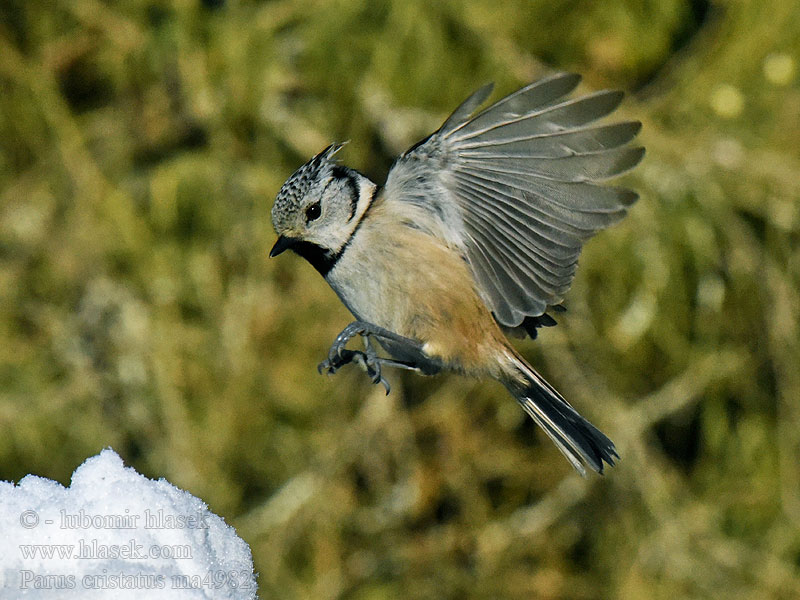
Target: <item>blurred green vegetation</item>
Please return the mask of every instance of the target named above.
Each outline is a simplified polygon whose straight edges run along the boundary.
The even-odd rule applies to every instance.
[[[105,446],[112,446],[134,467],[153,478],[161,476],[201,497],[252,545],[263,598],[664,598],[800,598],[800,5],[794,0],[685,1],[369,0],[176,1],[4,0],[0,13],[0,480],[34,473],[67,482],[72,469]],[[615,440],[624,460],[604,477],[581,479],[497,384],[391,373],[394,392],[386,398],[355,368],[326,380],[314,368],[349,316],[316,273],[297,257],[266,260],[273,238],[268,212],[281,182],[300,164],[331,141],[351,139],[341,159],[381,182],[394,155],[434,129],[458,102],[489,79],[504,93],[553,69],[585,73],[584,91],[613,86],[632,91],[620,114],[644,121],[645,162],[625,181],[643,194],[625,222],[589,243],[559,326],[518,347],[578,408]]]

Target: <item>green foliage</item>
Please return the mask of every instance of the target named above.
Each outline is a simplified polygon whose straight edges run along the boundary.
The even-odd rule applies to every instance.
[[[800,153],[800,11],[792,0],[701,2],[623,0],[612,2],[286,0],[177,2],[13,1],[0,5],[0,443],[0,478],[17,479],[30,472],[63,481],[83,459],[109,444],[140,471],[187,488],[234,524],[253,549],[263,598],[797,598],[800,594]],[[621,113],[643,121],[647,158],[626,181],[643,195],[625,222],[588,244],[560,326],[519,347],[577,407],[616,441],[624,460],[604,477],[581,480],[499,386],[449,377],[432,379],[392,372],[393,393],[386,398],[354,368],[325,380],[314,368],[349,316],[317,274],[297,258],[266,259],[273,237],[268,214],[276,191],[292,170],[331,141],[351,139],[341,159],[380,180],[395,155],[434,129],[457,103],[489,79],[504,93],[553,69],[584,72],[587,90],[613,86],[633,91]]]

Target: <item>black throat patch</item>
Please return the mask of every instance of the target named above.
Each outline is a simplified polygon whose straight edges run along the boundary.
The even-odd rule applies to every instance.
[[[291,246],[291,250],[308,261],[323,277],[326,277],[337,261],[341,253],[335,253],[328,249],[325,249],[313,243],[306,241],[298,241]]]
[[[365,218],[369,212],[380,189],[377,185],[373,191],[368,204],[355,227],[347,240],[339,251],[335,252],[308,241],[296,241],[289,247],[294,252],[305,259],[325,278],[349,246],[353,238],[360,228]],[[355,187],[355,180],[353,180],[353,186]]]

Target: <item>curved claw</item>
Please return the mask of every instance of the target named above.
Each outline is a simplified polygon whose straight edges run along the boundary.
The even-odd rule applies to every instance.
[[[361,354],[363,355],[358,357],[358,362],[363,365],[373,384],[382,384],[384,387],[387,395],[391,392],[391,387],[385,377],[383,377],[381,370],[381,364],[379,358],[366,354]]]
[[[333,362],[338,358],[341,359],[345,352],[345,347],[350,340],[357,335],[365,333],[365,329],[359,322],[354,322],[345,327],[335,339],[329,350],[328,357],[328,361]]]
[[[320,374],[327,372],[328,375],[333,375],[343,366],[352,362],[358,363],[366,372],[373,384],[383,384],[387,395],[391,392],[391,386],[382,374],[380,358],[376,354],[371,346],[367,343],[365,352],[355,350],[341,349],[340,353],[328,358],[318,364],[317,369]]]
[[[338,369],[328,358],[318,364],[317,369],[319,374],[328,373],[326,374],[330,375],[334,374]]]
[[[385,378],[381,376],[378,381],[373,382],[376,383],[374,384],[381,383],[385,388],[385,394],[388,396],[391,390],[390,384],[388,382]]]
[[[369,336],[364,336],[364,343],[365,349],[363,357],[367,371],[367,372],[371,377],[373,384],[381,384],[385,386],[386,396],[390,393],[391,388],[388,382],[383,376],[381,370],[381,361],[372,345]]]
[[[361,362],[367,357],[363,352],[354,350],[343,349],[318,364],[317,368],[320,375],[327,371],[329,375],[335,374],[341,367],[354,361]]]
[[[375,335],[383,336],[392,339],[396,336],[390,332],[364,322],[356,321],[345,327],[335,339],[329,350],[327,359],[317,365],[320,374],[326,372],[330,375],[334,374],[344,365],[355,361],[362,366],[370,378],[373,384],[383,384],[387,395],[392,391],[389,382],[382,376],[381,367],[383,362],[387,362],[395,366],[408,367],[402,363],[380,358],[371,343],[370,336]],[[346,349],[347,343],[357,335],[363,336],[364,346],[364,351]]]

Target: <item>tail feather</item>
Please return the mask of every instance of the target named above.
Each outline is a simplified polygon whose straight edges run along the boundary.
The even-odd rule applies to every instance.
[[[585,464],[598,473],[603,473],[604,462],[612,466],[619,457],[613,442],[576,411],[546,380],[527,364],[520,360],[518,368],[524,379],[524,384],[517,377],[503,382],[522,407],[546,433],[579,473],[586,475]]]

